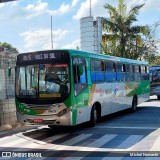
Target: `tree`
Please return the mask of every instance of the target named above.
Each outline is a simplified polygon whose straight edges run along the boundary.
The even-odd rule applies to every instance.
[[[18,53],[18,52],[17,48],[14,47],[10,44],[5,42],[3,43],[0,42],[0,47],[4,48],[4,51],[7,51],[9,53]]]
[[[154,60],[150,63],[152,66],[155,65],[160,65],[160,56],[156,56]]]
[[[148,26],[150,30],[149,34],[147,35],[146,36],[144,40],[143,44],[145,48],[145,50],[144,59],[148,61],[151,64],[155,62],[156,60],[157,62],[157,57],[159,60],[159,54],[160,54],[159,50],[160,46],[160,39],[159,35],[160,27],[160,22],[158,21],[153,24],[149,26]]]
[[[124,57],[134,59],[138,59],[139,57],[138,47],[138,43],[140,44],[142,40],[141,35],[145,35],[149,33],[149,28],[146,26],[133,26],[133,22],[137,21],[136,16],[138,15],[139,11],[144,5],[144,4],[134,6],[128,11],[127,12],[127,7],[125,3],[125,0],[119,0],[118,3],[119,3],[117,8],[107,3],[104,7],[108,10],[110,17],[109,19],[104,19],[103,17],[103,28],[106,32],[110,32],[111,33],[110,35],[104,34],[103,37],[102,47],[105,54],[109,54],[121,57]],[[110,42],[113,44],[110,45],[112,49],[110,53],[106,52],[108,51],[106,44],[106,39],[109,37],[110,40],[112,36],[112,40]]]

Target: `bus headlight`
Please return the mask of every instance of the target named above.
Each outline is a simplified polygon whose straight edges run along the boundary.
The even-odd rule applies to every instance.
[[[71,110],[68,108],[66,108],[62,110],[56,115],[60,117],[64,115],[65,114]]]

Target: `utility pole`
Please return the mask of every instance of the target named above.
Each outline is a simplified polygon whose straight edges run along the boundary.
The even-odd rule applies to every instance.
[[[91,18],[91,8],[92,8],[91,4],[91,0],[90,1],[90,7],[89,12]]]
[[[51,17],[51,47],[53,50],[53,38],[52,25],[52,15]]]

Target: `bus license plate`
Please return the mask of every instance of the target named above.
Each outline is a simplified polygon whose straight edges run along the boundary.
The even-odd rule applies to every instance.
[[[44,121],[41,119],[34,119],[33,121],[36,123],[42,123]]]

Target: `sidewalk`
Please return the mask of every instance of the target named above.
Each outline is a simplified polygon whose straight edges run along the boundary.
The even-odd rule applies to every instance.
[[[14,130],[19,128],[27,126],[27,124],[23,124],[18,123],[11,125],[12,124],[7,124],[0,126],[0,131]]]

